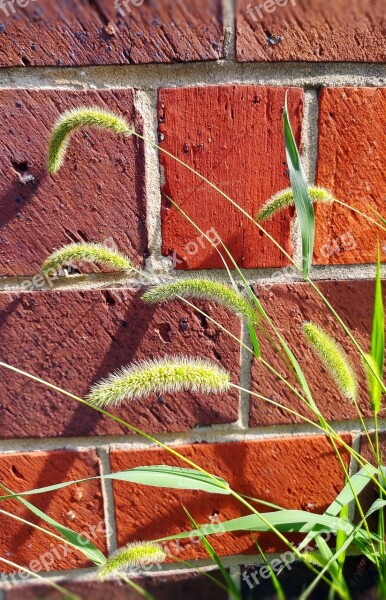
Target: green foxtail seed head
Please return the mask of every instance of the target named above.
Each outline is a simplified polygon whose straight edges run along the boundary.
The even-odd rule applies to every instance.
[[[159,395],[169,392],[176,392],[186,390],[204,393],[222,393],[230,388],[230,374],[213,363],[204,360],[186,357],[173,357],[156,360],[148,360],[137,362],[130,366],[121,369],[95,385],[91,390],[88,396],[87,401],[95,406],[102,408],[110,406],[118,406],[125,400],[137,400],[147,396],[152,393]]]
[[[76,130],[84,128],[93,128],[108,129],[118,134],[131,135],[134,129],[129,126],[123,118],[111,112],[95,107],[81,107],[63,113],[55,124],[51,137],[49,146],[48,167],[49,173],[53,174],[57,172],[63,164],[68,146],[72,135]]]
[[[133,268],[128,257],[116,250],[97,243],[73,243],[62,248],[51,254],[45,261],[42,266],[41,270],[46,273],[50,271],[58,272],[64,265],[78,264],[86,262],[108,267],[113,271],[124,272],[129,271]]]
[[[102,580],[113,575],[122,574],[127,570],[156,563],[164,562],[167,556],[161,545],[154,542],[135,542],[128,544],[124,547],[120,549],[109,558],[99,569],[98,577]]]
[[[381,406],[382,392],[382,388],[380,383],[374,374],[373,370],[369,366],[367,362],[363,359],[363,366],[365,370],[367,378],[368,386],[370,397],[371,407],[374,414],[378,414],[380,410]],[[379,368],[377,362],[374,357],[370,354],[365,354],[366,358],[371,365],[374,370],[380,378]]]
[[[331,375],[346,398],[352,400],[356,399],[358,386],[355,373],[343,348],[331,337],[326,332],[316,325],[312,323],[305,323],[303,329],[306,337],[308,341],[318,355],[327,370]]]
[[[257,217],[257,221],[264,221],[273,217],[278,212],[294,205],[294,196],[292,188],[288,188],[281,191],[276,194],[265,203],[261,209]],[[329,191],[323,188],[315,187],[309,187],[310,196],[313,203],[318,202],[330,203],[334,202],[334,197]]]
[[[251,323],[256,324],[258,320],[257,315],[253,307],[250,303],[234,290],[223,284],[202,278],[192,278],[178,281],[154,287],[147,291],[141,298],[146,302],[153,303],[166,302],[178,298],[194,298],[210,300],[219,305],[223,305],[231,311],[243,317]]]

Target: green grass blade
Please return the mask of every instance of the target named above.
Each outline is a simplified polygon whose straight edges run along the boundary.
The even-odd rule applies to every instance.
[[[254,302],[263,318],[272,325],[282,347],[294,370],[294,373],[306,396],[308,402],[315,414],[320,414],[319,410],[316,405],[313,399],[308,383],[299,363],[287,343],[281,335],[279,330],[275,328],[264,308],[254,293],[250,285],[244,276],[241,270],[238,266],[231,253],[223,241],[219,238],[220,245],[236,270],[252,302]],[[164,194],[171,203],[187,220],[196,230],[204,236],[218,253],[227,271],[231,281],[234,283],[234,280],[223,255],[217,246],[213,242],[187,214],[168,196]],[[257,358],[261,357],[261,353],[258,342],[256,337],[257,347],[254,351]]]
[[[346,541],[348,536],[342,531],[338,531],[336,539],[336,552],[338,553]],[[343,552],[338,556],[337,561],[340,573],[342,573],[346,558],[346,552]],[[348,520],[349,516],[349,504],[343,506],[339,514],[340,518]]]
[[[16,571],[24,573],[37,580],[42,584],[55,590],[59,593],[62,594],[65,600],[82,600],[78,595],[74,594],[57,583],[56,582],[44,577],[38,573],[18,564],[4,558],[0,556],[0,562],[14,568]]]
[[[104,475],[100,477],[95,477],[65,482],[23,492],[0,496],[0,500],[6,500],[12,498],[19,498],[25,496],[42,494],[58,490],[72,485],[100,479],[108,479],[128,482],[155,487],[162,487],[174,489],[197,490],[212,493],[229,495],[230,491],[229,486],[226,481],[218,477],[210,477],[193,469],[175,467],[171,467],[164,465],[156,465],[133,468],[129,470]]]
[[[311,268],[314,244],[315,232],[315,219],[314,210],[305,174],[301,162],[295,139],[291,127],[288,110],[288,91],[286,97],[284,111],[284,129],[286,153],[291,183],[294,196],[294,200],[301,230],[302,240],[303,268],[304,277],[308,277]]]
[[[147,591],[132,580],[121,575],[120,574],[120,579],[130,587],[135,590],[138,594],[147,600],[156,600],[154,596],[147,592]]]
[[[263,560],[263,561],[269,572],[272,580],[273,586],[276,592],[277,596],[277,600],[286,600],[285,594],[278,577],[272,567],[270,563],[267,559],[261,547],[256,538],[255,543]]]
[[[74,547],[82,554],[92,562],[97,565],[101,565],[105,563],[106,559],[100,550],[90,541],[82,535],[62,525],[29,502],[22,498],[18,497],[16,499],[34,514],[53,527]],[[11,491],[1,484],[1,487],[9,493]]]
[[[371,466],[364,467],[350,478],[350,482],[346,483],[342,491],[338,495],[325,512],[326,515],[334,516],[338,516],[344,506],[354,501],[356,496],[372,481],[372,477],[378,472],[375,468]],[[299,550],[301,550],[310,544],[316,534],[310,533],[301,543],[299,546]]]
[[[370,210],[375,214],[384,225],[386,225],[386,219],[377,211],[372,207],[370,205]]]
[[[371,339],[371,354],[378,368],[378,373],[381,379],[383,378],[384,369],[385,347],[385,321],[380,264],[381,259],[380,254],[380,248],[378,243],[377,268],[374,303]],[[371,400],[373,408],[375,414],[378,414],[381,407],[382,391],[381,386],[377,385],[373,385],[371,390],[372,396]]]
[[[222,521],[222,529],[224,533],[239,531],[271,531],[273,527],[279,531],[291,533],[306,533],[324,528],[335,534],[341,528],[349,534],[354,530],[354,526],[341,518],[325,515],[321,515],[299,510],[282,510],[278,511],[264,513],[262,517],[252,514],[227,521]],[[184,539],[193,534],[190,532],[185,532],[157,540],[159,542],[175,539]],[[206,535],[211,535],[219,532],[211,524],[201,525],[201,531]],[[195,535],[201,535],[199,530],[192,533]]]
[[[332,551],[325,540],[322,536],[317,534],[315,537],[315,541],[318,549],[325,566],[331,561],[330,566],[328,570],[331,576],[339,586],[339,581],[337,581],[339,574],[339,568],[337,562],[332,559],[334,559],[334,555]]]
[[[186,514],[189,519],[195,530],[200,531],[200,539],[207,552],[211,559],[215,562],[224,578],[225,581],[228,587],[228,590],[232,599],[237,600],[242,600],[241,594],[237,588],[235,583],[224,566],[220,558],[195,521],[187,509],[183,507]]]

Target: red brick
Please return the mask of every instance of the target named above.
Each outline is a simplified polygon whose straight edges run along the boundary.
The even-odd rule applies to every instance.
[[[339,61],[362,62],[385,62],[386,56],[384,5],[383,0],[308,0],[304,3],[297,0],[290,0],[286,2],[261,2],[257,0],[237,0],[237,57],[239,61],[323,61],[328,62]],[[260,14],[258,8],[266,5],[270,8],[268,13],[263,7]],[[247,5],[251,5],[252,11],[247,11]]]
[[[145,0],[141,6],[135,6],[131,0],[92,2],[68,0],[53,3],[48,0],[32,0],[25,9],[15,5],[15,15],[2,9],[0,17],[1,29],[0,66],[75,65],[97,65],[179,62],[220,59],[223,55],[223,39],[221,5],[220,0],[196,0],[188,3],[181,0],[160,0],[149,2]],[[117,4],[122,8],[119,12]]]
[[[233,199],[249,214],[255,218],[261,206],[272,194],[289,185],[285,160],[282,118],[285,90],[280,88],[245,86],[214,87],[161,90],[159,96],[159,127],[162,148],[173,154],[207,178]],[[242,268],[282,266],[287,263],[278,249],[237,209],[200,179],[172,159],[161,153],[160,157],[166,180],[163,191],[183,208],[187,213],[205,232],[213,226]],[[165,197],[162,214],[163,226],[163,254],[170,255],[176,253],[181,262],[176,267],[183,269],[223,268],[223,263],[212,247],[201,248],[197,241],[198,233]],[[287,210],[267,225],[267,229],[288,251],[292,252],[290,237],[291,216]],[[290,94],[291,117],[298,142],[300,137],[303,102],[303,92],[294,88]],[[200,248],[194,255],[194,243]]]
[[[0,345],[2,349],[2,360],[28,371],[83,397],[92,384],[120,367],[139,359],[177,355],[200,356],[220,363],[230,370],[236,383],[239,376],[239,349],[238,344],[185,304],[176,302],[157,307],[144,304],[140,299],[144,289],[134,290],[116,290],[73,292],[39,292],[22,295],[10,302],[6,293],[0,294]],[[75,436],[99,434],[127,434],[127,429],[119,426],[90,408],[80,406],[76,402],[18,375],[2,371],[2,405],[0,423],[0,436],[4,438]],[[147,431],[183,431],[197,425],[232,422],[238,419],[238,393],[232,391],[226,394],[205,396],[189,393],[173,394],[158,398],[154,396],[127,405],[118,411],[119,416]],[[196,305],[224,325],[240,338],[240,321],[207,302],[200,302]]]
[[[68,451],[53,451],[2,455],[0,457],[0,474],[1,482],[12,491],[17,492],[25,491],[66,481],[82,479],[100,475],[99,460],[95,452],[89,451],[76,452]],[[28,500],[38,508],[63,525],[77,532],[86,534],[102,552],[106,552],[105,526],[102,493],[99,481],[92,481],[45,494],[31,496]],[[83,555],[54,539],[9,517],[2,516],[2,525],[0,533],[0,555],[21,566],[28,567],[31,561],[40,561],[32,567],[41,571],[87,567],[92,565]],[[39,519],[15,500],[2,501],[2,509],[59,534],[56,530]],[[1,564],[0,571],[13,572],[12,568]]]
[[[0,275],[32,275],[37,273],[45,257],[55,249],[73,241],[98,241],[113,240],[118,247],[132,256],[137,264],[141,264],[147,248],[143,145],[134,138],[124,139],[104,131],[92,131],[74,136],[64,167],[56,176],[49,176],[46,167],[49,135],[55,121],[62,112],[70,108],[85,105],[96,105],[113,110],[135,123],[137,130],[142,131],[142,118],[135,112],[133,91],[83,92],[44,90],[0,90],[0,194],[2,201],[0,256]]]
[[[342,88],[323,90],[320,96],[319,146],[317,183],[333,191],[336,198],[348,204],[374,218],[373,208],[385,216],[386,182],[384,176],[384,167],[386,159],[385,138],[384,134],[386,125],[386,88]],[[317,206],[317,229],[314,261],[318,264],[350,264],[375,262],[378,235],[382,243],[382,260],[386,261],[386,234],[364,218],[346,208],[336,205]]]
[[[188,574],[145,577],[134,581],[159,600],[170,600],[171,594],[174,600],[195,600],[199,598],[203,600],[227,600],[228,596],[223,590],[205,576],[193,572]],[[83,600],[106,600],[139,600],[143,597],[131,588],[115,582],[109,582],[83,581],[78,583],[64,581],[60,583],[67,589],[75,593]],[[47,600],[62,600],[63,596],[48,586],[35,585],[13,587],[6,595],[6,600],[34,600],[38,597]],[[217,572],[210,572],[220,582],[222,576]]]
[[[327,330],[347,351],[357,372],[360,385],[359,403],[364,415],[371,416],[365,378],[357,352],[340,327],[310,287],[304,283],[267,286],[257,286],[256,290],[260,300],[275,324],[290,346],[305,373],[316,403],[327,420],[337,421],[358,418],[354,405],[342,396],[337,387],[307,342],[302,332],[303,323],[311,320]],[[374,292],[374,282],[366,280],[357,281],[319,282],[318,286],[352,332],[363,349],[368,353],[371,328],[372,308]],[[252,390],[276,401],[308,417],[312,416],[292,392],[263,366],[256,361],[252,368]],[[263,426],[302,421],[283,410],[251,396],[251,426]],[[262,340],[262,354],[265,360],[275,367],[292,385],[296,385],[294,379],[270,345]]]
[[[287,508],[296,508],[318,512],[324,511],[342,487],[344,479],[340,466],[328,441],[322,436],[279,439],[184,446],[176,448],[180,453],[213,474],[223,477],[238,492],[280,505]],[[155,488],[126,484],[114,483],[118,544],[122,545],[129,541],[156,539],[191,529],[182,507],[187,508],[197,522],[202,524],[209,523],[212,515],[222,522],[251,512],[229,496],[163,489],[162,494]],[[186,466],[183,462],[175,458],[166,451],[153,449],[136,451],[111,451],[112,472],[143,465],[164,464],[175,466]],[[246,554],[257,553],[252,535],[238,533],[211,536],[211,542],[220,555]],[[180,550],[176,558],[180,560],[205,557],[205,551],[197,544],[188,540],[182,540]],[[273,552],[281,548],[281,544],[273,534],[265,534],[260,538],[267,551]],[[343,452],[344,461],[348,461],[347,453]],[[263,513],[267,508],[257,506]]]

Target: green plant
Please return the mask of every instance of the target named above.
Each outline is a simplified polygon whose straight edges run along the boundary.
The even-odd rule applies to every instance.
[[[381,287],[380,252],[378,260],[370,353],[363,350],[347,326],[309,276],[314,244],[314,202],[339,202],[326,189],[308,188],[285,105],[284,114],[284,134],[292,188],[279,193],[264,206],[256,221],[215,185],[189,167],[185,166],[235,206],[282,251],[325,305],[361,357],[368,378],[369,400],[374,416],[374,443],[357,402],[357,378],[342,347],[319,327],[310,323],[304,324],[304,334],[329,373],[347,398],[354,403],[373,452],[375,466],[344,441],[326,420],[316,404],[301,366],[222,241],[215,245],[173,200],[168,199],[212,245],[223,261],[231,286],[203,278],[180,280],[153,287],[143,295],[143,301],[155,303],[178,299],[191,305],[190,300],[204,297],[244,318],[252,343],[246,345],[212,317],[202,313],[253,355],[291,391],[313,415],[314,420],[267,397],[241,388],[230,380],[230,375],[216,365],[198,359],[168,358],[129,366],[94,386],[86,401],[39,378],[1,362],[0,366],[19,372],[103,414],[178,457],[189,468],[181,469],[163,466],[143,467],[109,475],[111,479],[131,481],[143,485],[199,490],[208,493],[233,495],[248,511],[249,515],[221,523],[224,532],[250,531],[272,531],[315,575],[314,582],[302,593],[302,600],[308,598],[321,578],[330,585],[330,598],[350,599],[350,592],[344,577],[343,568],[348,551],[354,548],[377,565],[380,598],[386,597],[386,566],[384,508],[386,504],[385,472],[380,448],[378,417],[381,411],[382,396],[386,390],[383,380],[384,348],[384,310]],[[106,410],[126,400],[138,401],[148,393],[191,389],[219,392],[231,387],[247,392],[300,418],[328,436],[337,455],[347,483],[323,515],[271,506],[273,510],[263,513],[254,507],[255,500],[241,495],[220,477],[208,472],[176,451]],[[239,595],[209,540],[216,531],[211,524],[197,525],[192,516],[186,513],[194,529],[166,538],[129,545],[107,560],[93,544],[80,545],[74,533],[37,509],[23,498],[77,483],[69,480],[52,486],[15,494],[3,486],[4,494],[0,499],[15,498],[55,529],[61,538],[74,546],[98,566],[101,579],[115,572],[145,597],[151,597],[123,574],[126,569],[145,560],[164,560],[163,542],[198,535],[215,564],[220,568],[231,597],[237,600]],[[63,163],[71,135],[77,128],[90,127],[106,128],[116,133],[144,138],[120,117],[95,108],[82,108],[63,115],[53,130],[49,154],[49,171],[55,174]],[[48,257],[42,268],[60,271],[61,266],[86,259],[96,264],[106,265],[112,269],[138,273],[129,259],[100,245],[88,244],[81,245],[71,244]],[[303,262],[298,266],[292,258],[262,226],[260,221],[291,205],[295,205],[302,232]],[[279,353],[285,366],[296,378],[296,387],[261,356],[259,335],[264,335]],[[360,494],[369,485],[375,485],[380,496],[368,510],[361,503]],[[348,452],[361,468],[357,473],[349,474],[341,450]],[[296,546],[288,539],[287,533],[306,533],[301,545]],[[334,551],[320,535],[323,530],[337,537]],[[270,570],[278,596],[283,597],[279,574]],[[378,512],[378,530],[372,532],[369,517]],[[383,231],[384,219],[378,215],[380,222],[359,213]],[[349,507],[355,507],[359,515],[357,522],[350,516]],[[263,560],[267,560],[261,548],[257,546]],[[47,535],[59,536],[45,529]]]

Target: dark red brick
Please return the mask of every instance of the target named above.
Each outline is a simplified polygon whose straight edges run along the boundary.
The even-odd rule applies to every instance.
[[[175,600],[195,600],[199,598],[203,600],[227,600],[228,596],[223,590],[205,576],[193,572],[188,574],[155,576],[144,577],[134,581],[158,600],[170,600],[171,595]],[[139,600],[143,597],[127,585],[111,582],[82,581],[78,583],[64,581],[60,583],[67,589],[75,593],[83,600],[106,600]],[[61,600],[63,596],[46,586],[37,585],[16,586],[6,594],[6,600],[35,600],[40,597],[46,600]],[[221,581],[221,575],[217,572],[211,572],[212,576]]]
[[[201,444],[177,447],[181,454],[213,474],[223,477],[238,492],[288,508],[299,508],[313,512],[323,512],[343,486],[344,477],[339,463],[326,437],[316,436],[211,444]],[[156,539],[192,529],[182,508],[185,506],[197,522],[203,524],[209,523],[211,516],[221,526],[221,522],[251,513],[230,496],[163,489],[161,495],[159,489],[115,482],[114,487],[118,537],[118,544],[122,545],[129,541]],[[151,449],[135,451],[111,451],[112,472],[150,464],[168,464],[174,466],[187,466],[164,450]],[[249,534],[220,534],[211,536],[211,543],[220,555],[257,554],[253,537]],[[176,560],[183,560],[207,557],[201,545],[188,540],[181,540],[181,546],[168,546]],[[272,533],[260,536],[265,549],[269,552],[276,552],[283,545]],[[348,455],[345,451],[341,454],[347,464]],[[262,512],[267,511],[266,507],[255,505]],[[345,442],[351,443],[348,435]]]
[[[337,199],[343,201],[374,219],[373,209],[385,216],[386,181],[384,175],[384,167],[386,160],[386,151],[384,141],[384,133],[386,125],[386,88],[345,88],[333,89],[329,88],[322,91],[320,97],[319,150],[318,160],[317,183],[331,190]],[[386,262],[386,232],[381,230],[361,216],[340,205],[320,205],[316,208],[317,224],[314,261],[318,264],[350,264],[375,262],[377,254],[377,238],[379,237],[382,247],[382,260]]]
[[[0,275],[33,275],[37,273],[45,257],[55,249],[71,242],[84,240],[101,242],[112,240],[120,249],[131,256],[140,265],[147,250],[146,211],[143,146],[134,138],[120,138],[106,131],[92,131],[74,136],[64,167],[54,176],[49,176],[46,167],[49,136],[54,123],[60,114],[67,109],[84,105],[95,105],[113,110],[135,123],[137,130],[142,131],[142,119],[135,111],[133,91],[86,92],[54,91],[0,90],[0,195],[2,199],[0,254]]]
[[[2,360],[36,375],[83,397],[93,383],[137,359],[163,357],[167,355],[186,355],[202,357],[219,362],[232,372],[233,379],[237,382],[239,375],[239,348],[236,342],[229,338],[216,327],[185,304],[176,302],[158,307],[144,304],[140,299],[144,290],[120,290],[72,292],[40,292],[24,294],[10,301],[6,293],[0,294],[0,345],[2,349]],[[90,408],[80,406],[76,402],[23,377],[2,370],[0,433],[3,438],[74,436],[98,434],[127,434],[127,429],[119,426]],[[205,396],[191,393],[170,394],[160,398],[154,396],[127,405],[118,411],[119,416],[147,431],[182,431],[198,425],[233,422],[238,419],[238,393],[232,391],[226,394]],[[240,336],[240,325],[237,318],[209,303],[199,302],[198,306],[229,329],[235,335]]]
[[[294,284],[278,284],[271,287],[262,285],[256,288],[260,300],[277,327],[293,351],[306,375],[310,388],[317,405],[327,420],[337,421],[357,418],[357,413],[353,404],[342,396],[337,387],[307,342],[302,331],[303,323],[311,320],[325,329],[342,345],[349,355],[357,373],[360,385],[359,404],[364,415],[371,416],[365,377],[358,354],[336,321],[306,282]],[[319,282],[318,286],[352,332],[364,351],[369,352],[374,286],[374,282],[367,280],[359,281]],[[263,366],[256,361],[252,368],[252,390],[278,402],[308,417],[312,416],[292,392]],[[251,397],[251,426],[263,426],[301,421],[287,412],[255,397]],[[262,357],[279,371],[293,385],[297,383],[277,354],[268,343],[262,340]]]
[[[223,38],[221,4],[220,0],[196,0],[190,3],[179,0],[146,0],[139,6],[141,0],[107,0],[91,2],[84,0],[60,0],[54,3],[44,0],[31,0],[24,9],[16,5],[14,14],[4,8],[0,10],[1,31],[0,66],[75,65],[98,65],[179,62],[220,59],[223,55]]]
[[[19,492],[56,484],[65,481],[77,480],[100,475],[99,460],[95,452],[52,451],[20,454],[0,455],[0,479],[3,484],[14,492]],[[36,571],[50,571],[93,566],[82,554],[49,536],[9,517],[1,515],[2,525],[0,533],[0,555],[21,566],[31,568]],[[92,481],[45,494],[32,496],[28,498],[31,503],[61,524],[79,533],[84,533],[102,552],[106,553],[106,526],[104,522],[104,514],[102,492],[99,481]],[[2,509],[47,529],[59,535],[57,531],[15,500],[2,501]],[[12,568],[1,563],[0,571],[15,572]]]
[[[159,94],[159,129],[162,148],[173,154],[207,178],[233,199],[250,215],[255,218],[261,206],[272,194],[289,185],[285,160],[282,118],[285,90],[280,88],[245,86],[224,86],[161,90]],[[214,227],[241,267],[247,268],[280,266],[287,264],[281,253],[242,213],[195,175],[169,157],[161,153],[160,157],[165,174],[164,192],[183,208],[187,213],[205,232]],[[162,214],[163,222],[163,253],[171,256],[175,251],[180,261],[177,268],[186,269],[223,268],[223,263],[212,247],[199,248],[199,252],[193,253],[198,233],[165,197]],[[287,210],[267,224],[267,229],[288,251],[292,252],[290,237],[291,215]],[[303,102],[303,92],[294,88],[289,95],[291,117],[298,142],[300,138]]]
[[[302,3],[298,0],[237,0],[237,57],[239,61],[326,61],[375,62],[384,63],[386,58],[385,25],[385,13],[383,0],[308,0]]]

